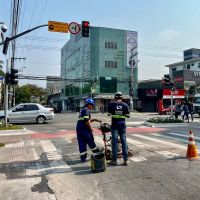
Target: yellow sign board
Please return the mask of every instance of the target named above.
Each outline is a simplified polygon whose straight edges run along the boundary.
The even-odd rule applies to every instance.
[[[68,31],[68,23],[60,22],[52,21],[48,21],[48,31],[56,32],[60,32],[67,33]]]

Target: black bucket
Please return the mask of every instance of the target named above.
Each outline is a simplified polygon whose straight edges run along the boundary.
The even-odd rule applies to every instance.
[[[95,153],[91,155],[91,166],[92,172],[96,173],[105,171],[106,169],[105,158],[105,154],[102,152],[97,152],[99,153]]]

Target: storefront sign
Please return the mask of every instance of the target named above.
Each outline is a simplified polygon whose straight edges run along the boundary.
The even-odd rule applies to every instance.
[[[158,90],[156,89],[148,89],[150,90],[145,90],[145,92],[146,96],[151,97],[156,97],[157,95]]]
[[[185,90],[183,89],[180,89],[173,91],[173,98],[176,99],[180,99],[185,97]],[[169,89],[163,89],[163,99],[170,99],[171,97],[171,90]]]

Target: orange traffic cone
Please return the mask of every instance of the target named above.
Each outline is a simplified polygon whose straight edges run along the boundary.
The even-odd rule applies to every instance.
[[[193,160],[199,158],[198,155],[197,149],[195,143],[192,131],[190,129],[189,136],[189,141],[187,150],[187,154],[186,156],[189,160]]]

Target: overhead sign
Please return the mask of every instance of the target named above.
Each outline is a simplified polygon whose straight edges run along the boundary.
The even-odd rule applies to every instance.
[[[48,31],[56,32],[60,32],[67,33],[68,31],[68,23],[60,22],[52,21],[48,21]]]
[[[75,22],[71,22],[68,27],[68,28],[70,32],[70,33],[74,34],[78,34],[80,31],[80,25],[79,24]]]

